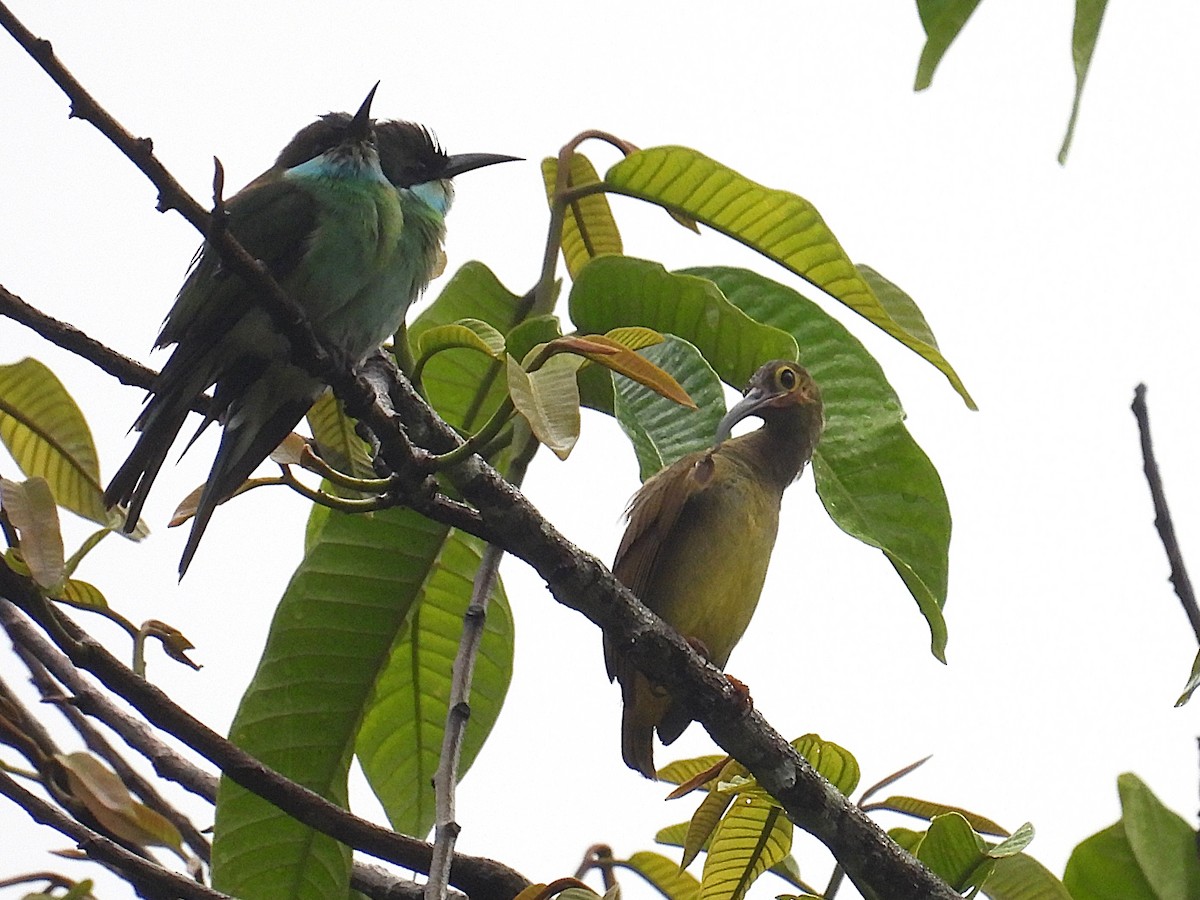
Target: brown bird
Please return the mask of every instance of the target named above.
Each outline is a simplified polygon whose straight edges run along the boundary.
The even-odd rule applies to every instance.
[[[776,537],[779,509],[784,490],[798,478],[811,456],[825,425],[820,391],[806,370],[795,362],[777,360],[764,364],[751,379],[743,397],[720,422],[713,449],[686,455],[645,482],[629,503],[627,527],[612,567],[614,575],[713,664],[723,668],[755,611]],[[654,780],[653,735],[656,728],[662,743],[671,744],[693,720],[687,707],[632,666],[606,636],[604,646],[608,676],[621,682],[623,704],[622,753],[626,765]],[[764,427],[728,441],[733,425],[752,415],[762,418]]]

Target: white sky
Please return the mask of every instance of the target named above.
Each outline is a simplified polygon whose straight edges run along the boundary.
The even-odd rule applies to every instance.
[[[1173,710],[1196,646],[1167,580],[1128,406],[1137,381],[1147,381],[1157,448],[1184,551],[1200,548],[1200,501],[1194,476],[1197,299],[1187,260],[1197,244],[1196,34],[1200,12],[1192,2],[1113,3],[1103,27],[1068,167],[1054,162],[1071,104],[1070,3],[984,3],[924,95],[910,91],[923,36],[912,4],[861,1],[830,4],[595,3],[443,4],[13,4],[102,103],[136,134],[152,137],[161,160],[203,201],[219,154],[232,189],[263,170],[294,131],[328,109],[353,109],[377,78],[376,114],[430,124],[451,152],[504,151],[531,161],[462,176],[449,230],[450,268],[479,257],[519,292],[536,279],[547,218],[537,162],[583,128],[602,127],[643,146],[672,142],[695,147],[767,185],[792,190],[815,202],[853,259],[872,265],[915,297],[981,409],[970,414],[936,371],[862,320],[834,310],[881,360],[909,413],[909,426],[942,473],[954,516],[946,668],[929,655],[926,625],[882,555],[846,537],[827,520],[807,475],[786,497],[779,547],[758,614],[728,668],[751,687],[758,708],[788,737],[815,731],[855,752],[868,783],[922,756],[936,756],[900,789],[1039,830],[1031,852],[1059,874],[1073,845],[1117,819],[1116,775],[1132,769],[1190,822],[1197,796],[1196,706]],[[624,768],[618,750],[619,692],[605,680],[597,630],[577,614],[556,605],[524,564],[509,560],[504,573],[519,627],[517,670],[501,721],[459,794],[460,850],[501,859],[536,881],[571,874],[587,845],[606,840],[621,856],[650,846],[655,829],[690,815],[691,800],[662,807],[662,791]],[[67,120],[65,98],[8,37],[0,39],[0,284],[130,356],[145,358],[199,239],[179,217],[156,214],[150,184],[88,125]],[[198,675],[153,656],[150,676],[214,727],[224,731],[255,664],[272,609],[300,555],[306,503],[286,493],[259,491],[218,511],[186,582],[174,581],[185,533],[163,528],[174,504],[204,478],[216,443],[209,439],[161,476],[145,513],[156,533],[142,547],[111,539],[82,569],[130,619],[165,618],[197,643]],[[567,464],[539,456],[526,491],[571,540],[607,559],[617,547],[623,503],[636,486],[636,464],[612,421],[585,415],[583,439]],[[132,444],[125,436],[142,396],[0,319],[0,364],[34,354],[54,368],[88,413],[109,476]],[[629,252],[680,265],[747,264],[793,285],[799,282],[714,233],[695,238],[635,201],[615,202]],[[0,875],[55,865],[81,876],[96,869],[31,853],[68,842],[0,806]],[[822,887],[829,857],[806,843],[796,849],[803,874]],[[709,738],[696,726],[659,760],[711,751]],[[0,656],[2,677],[20,680],[18,664]],[[755,894],[772,897],[783,885],[764,881]]]

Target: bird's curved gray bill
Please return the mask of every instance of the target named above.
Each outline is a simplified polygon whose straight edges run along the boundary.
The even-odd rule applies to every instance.
[[[769,393],[758,387],[754,387],[738,402],[730,408],[718,425],[714,446],[718,445],[730,437],[733,428],[737,423],[754,414],[761,408],[770,397]]]

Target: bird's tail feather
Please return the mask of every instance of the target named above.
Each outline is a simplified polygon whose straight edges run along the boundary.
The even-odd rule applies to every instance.
[[[173,365],[176,361],[173,356],[156,381],[145,407],[133,426],[141,434],[132,452],[113,477],[104,493],[105,504],[110,507],[129,504],[123,530],[127,533],[134,531],[149,492],[197,396],[202,393],[209,383],[204,367]]]
[[[304,395],[287,397],[271,396],[261,381],[248,397],[231,405],[217,454],[199,501],[179,568],[180,579],[186,573],[216,506],[230,498],[263,460],[279,445],[308,410],[320,389],[320,385]],[[256,415],[256,408],[263,412]]]
[[[657,773],[654,761],[653,737],[655,729],[670,701],[665,693],[655,689],[642,673],[626,669],[618,675],[621,682],[623,703],[622,724],[622,756],[627,766],[652,780],[656,779]]]

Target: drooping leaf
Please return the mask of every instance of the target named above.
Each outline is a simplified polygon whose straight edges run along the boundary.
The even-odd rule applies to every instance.
[[[681,147],[658,147],[632,154],[608,170],[605,182],[619,192],[682,211],[776,261],[870,321],[941,370],[969,406],[974,406],[953,368],[936,347],[913,335],[894,319],[853,264],[815,208],[807,200],[787,192],[766,188],[696,151]]]
[[[115,526],[120,520],[105,507],[97,452],[89,429],[81,411],[63,385],[47,367],[35,359],[27,358],[11,365],[0,366],[0,438],[26,477],[43,477],[48,483],[58,504],[85,518],[107,526]]]
[[[827,425],[812,462],[819,495],[831,517],[845,532],[883,551],[905,583],[930,627],[933,654],[943,661],[947,634],[942,608],[946,600],[951,519],[945,493],[936,469],[905,428],[903,411],[879,364],[846,329],[813,303],[796,292],[748,270],[721,267],[688,270],[717,284],[729,301],[755,319],[788,331],[802,348],[800,358],[822,390]]]
[[[1108,0],[1076,0],[1075,17],[1072,38],[1072,57],[1076,80],[1076,84],[1071,113],[1063,142],[1058,155],[1059,164],[1065,164],[1071,144],[1080,107],[1082,94],[1106,6]]]
[[[950,45],[958,35],[968,19],[981,0],[917,0],[918,11],[927,39],[919,60],[914,90],[919,91],[928,88],[937,67]]]
[[[459,532],[451,532],[425,581],[420,602],[400,636],[370,698],[355,747],[365,775],[395,831],[423,838],[434,823],[434,794],[431,781],[438,764],[450,692],[450,677],[474,578],[482,553],[482,541]],[[513,669],[513,619],[503,588],[498,579],[488,610],[479,652],[476,658],[470,701],[470,712],[458,769],[460,779],[466,774],[498,718]]]
[[[583,359],[564,354],[551,356],[537,371],[527,372],[512,356],[508,357],[507,373],[509,393],[516,409],[526,420],[536,437],[561,459],[566,459],[578,439],[580,427],[579,407],[580,403],[576,375]]]
[[[755,880],[764,872],[784,859],[790,853],[793,826],[781,809],[772,802],[763,798],[738,796],[714,833],[704,865],[701,896],[705,900],[741,900]]]
[[[602,254],[619,254],[623,252],[621,238],[607,198],[603,193],[594,193],[576,200],[566,207],[561,246],[564,260],[571,277],[575,278],[589,259]],[[574,187],[599,183],[599,176],[588,158],[576,151],[571,157],[567,186]],[[542,171],[548,200],[553,207],[558,171],[558,158],[548,157],[542,161]]]
[[[7,514],[10,522],[20,534],[20,553],[34,582],[43,588],[53,591],[60,589],[65,577],[65,553],[55,499],[46,480],[40,477],[32,477],[22,483],[0,478],[0,506]]]
[[[731,304],[707,279],[668,272],[658,263],[627,257],[602,257],[588,264],[575,282],[570,293],[570,317],[581,331],[603,333],[620,326],[638,325],[683,338],[695,346],[724,381],[740,389],[763,362],[773,358],[797,359],[795,340],[782,330],[755,321]]]
[[[640,351],[643,355],[657,366],[671,373],[696,404],[697,409],[690,410],[668,401],[651,391],[623,377],[614,376],[614,411],[618,422],[630,440],[639,463],[640,476],[643,481],[687,453],[702,450],[712,445],[718,424],[726,409],[720,379],[693,345],[675,335],[669,335],[662,344]]]

